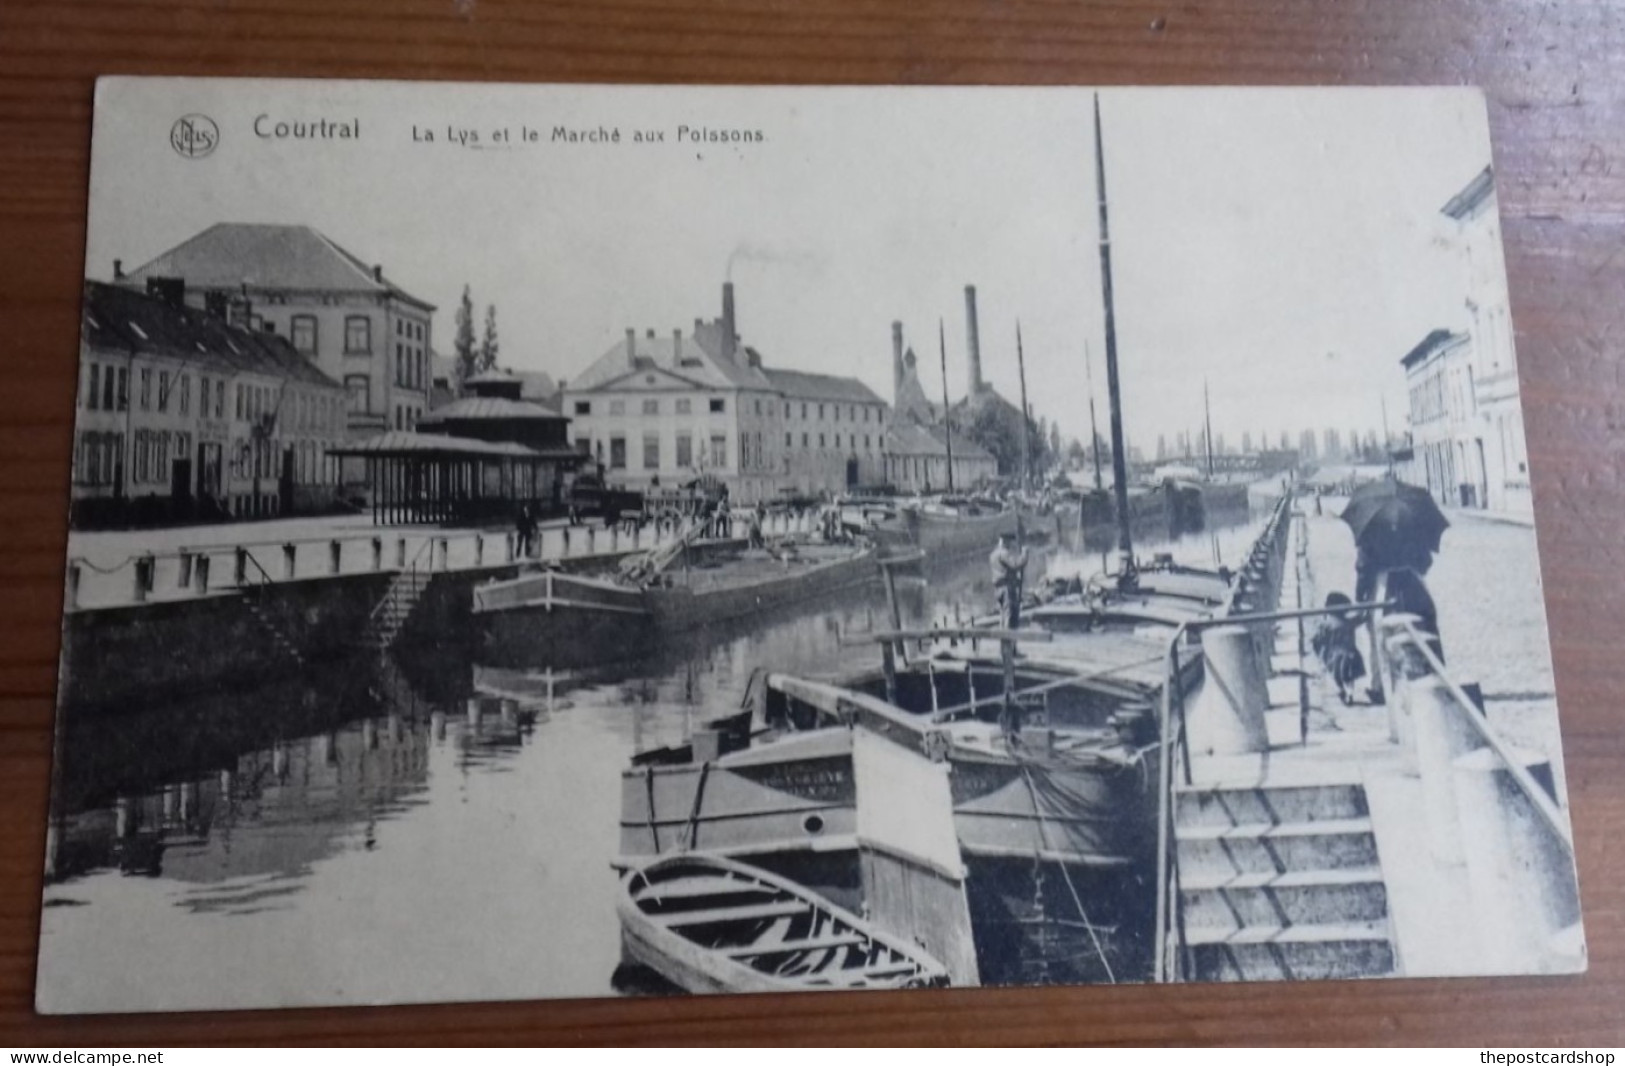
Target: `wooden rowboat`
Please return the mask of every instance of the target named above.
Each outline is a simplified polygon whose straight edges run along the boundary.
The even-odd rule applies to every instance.
[[[875,930],[865,921],[786,880],[731,860],[700,854],[685,854],[658,860],[625,874],[617,901],[626,953],[689,992],[780,992],[928,987],[948,984],[947,968],[919,947]]]

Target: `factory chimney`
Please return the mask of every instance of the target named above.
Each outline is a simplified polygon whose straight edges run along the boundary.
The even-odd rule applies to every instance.
[[[972,399],[981,391],[983,381],[979,345],[979,337],[976,302],[976,291],[974,285],[966,285],[965,290],[968,370],[969,374],[967,400]]]
[[[734,290],[732,282],[724,282],[722,296],[722,334],[721,345],[724,358],[732,361],[736,352],[737,336],[735,313]]]

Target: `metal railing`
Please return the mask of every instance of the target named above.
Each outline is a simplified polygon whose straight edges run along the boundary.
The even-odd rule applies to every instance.
[[[338,536],[251,540],[213,545],[183,545],[172,550],[135,553],[107,567],[81,555],[70,556],[67,563],[65,605],[70,610],[138,604],[154,599],[177,599],[242,588],[248,575],[242,560],[245,556],[266,582],[277,582],[400,570],[431,546],[430,567],[442,570],[462,570],[507,564],[520,560],[515,531],[467,530],[441,532],[430,530],[370,532]],[[530,560],[545,561],[614,556],[668,545],[682,535],[681,526],[612,524],[606,525],[548,526],[537,531]],[[811,516],[771,511],[763,525],[764,536],[779,537],[805,532],[812,526]],[[232,567],[231,583],[210,584],[224,564]],[[733,521],[733,534],[742,536],[747,518],[742,511]]]

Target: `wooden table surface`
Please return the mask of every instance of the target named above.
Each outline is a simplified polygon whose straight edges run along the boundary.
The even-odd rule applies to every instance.
[[[1607,0],[1341,0],[1163,4],[1130,0],[927,0],[889,5],[864,0],[560,0],[405,0],[373,6],[356,0],[8,0],[0,6],[0,355],[10,370],[0,391],[0,578],[7,595],[0,641],[0,1045],[172,1045],[213,1042],[621,1042],[1276,1043],[1522,1045],[1625,1045],[1625,867],[1615,835],[1625,827],[1625,584],[1625,484],[1625,360],[1625,4]],[[104,73],[683,83],[1480,84],[1488,93],[1590,956],[1590,973],[1580,978],[957,991],[805,997],[613,1000],[139,1017],[38,1018],[32,998],[60,608],[93,78]]]

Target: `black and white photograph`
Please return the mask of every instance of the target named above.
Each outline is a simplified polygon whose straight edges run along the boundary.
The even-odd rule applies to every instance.
[[[104,77],[96,95],[58,698],[36,1000],[44,1013],[176,1011],[552,998],[1028,985],[1288,981],[1580,973],[1586,957],[1491,147],[1482,94],[1466,89],[724,88]]]

